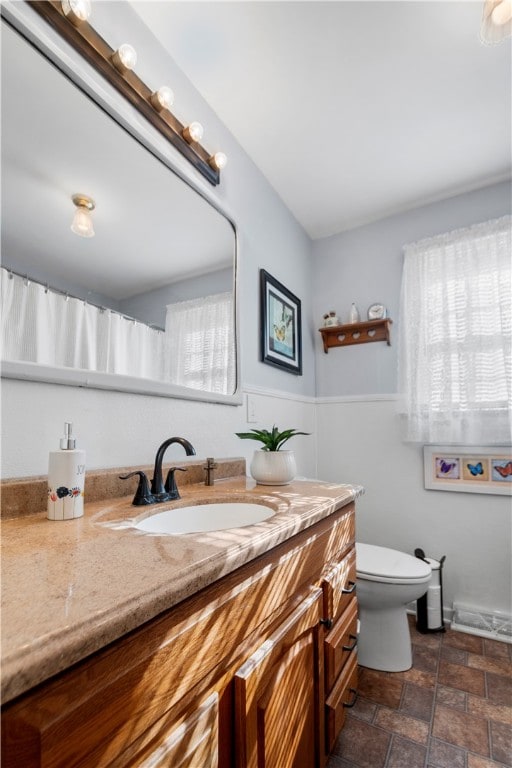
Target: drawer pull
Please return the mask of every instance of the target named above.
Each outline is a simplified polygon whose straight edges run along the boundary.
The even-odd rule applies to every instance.
[[[320,619],[320,624],[324,625],[329,631],[332,628],[333,624],[333,619],[329,618],[325,619]]]
[[[356,587],[356,582],[350,581],[347,583],[350,585],[348,589],[344,588],[342,588],[342,594],[351,594],[355,591]]]
[[[353,688],[349,688],[349,692],[351,693],[353,697],[351,701],[349,702],[343,702],[343,707],[348,708],[352,708],[355,704],[357,700],[358,696],[358,694],[357,690]]]
[[[357,644],[357,636],[351,634],[350,633],[349,638],[353,641],[351,645],[344,645],[342,648],[343,651],[347,651],[351,652],[352,651],[356,648]]]

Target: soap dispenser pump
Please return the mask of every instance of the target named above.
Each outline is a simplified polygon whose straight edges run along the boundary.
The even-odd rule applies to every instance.
[[[64,435],[60,442],[60,450],[51,452],[49,456],[48,487],[47,516],[49,520],[65,520],[77,518],[83,516],[85,473],[85,452],[76,448],[76,440],[72,435],[72,423],[64,422]]]

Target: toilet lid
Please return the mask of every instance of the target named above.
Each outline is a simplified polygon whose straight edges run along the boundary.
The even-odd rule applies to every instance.
[[[356,568],[357,576],[364,579],[379,581],[389,581],[395,584],[399,581],[408,582],[417,582],[428,581],[431,575],[431,566],[422,560],[406,553],[383,547],[361,543],[356,543]]]

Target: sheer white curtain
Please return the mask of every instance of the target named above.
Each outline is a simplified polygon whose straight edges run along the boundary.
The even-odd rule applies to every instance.
[[[164,365],[164,333],[139,322],[128,319],[115,312],[100,309],[81,300],[65,296],[42,285],[1,269],[0,273],[2,305],[1,310],[1,328],[2,360],[25,361],[60,367],[67,367],[153,379],[162,381]]]
[[[168,379],[171,383],[202,390],[224,394],[231,394],[235,391],[236,379],[236,360],[233,327],[233,292],[226,292],[196,299],[174,303],[167,306],[166,324]]]
[[[401,409],[406,421],[405,439],[413,442],[432,443],[501,444],[510,442],[512,435],[512,366],[511,345],[512,337],[511,216],[502,218],[405,246],[405,256],[401,295],[399,345],[399,390],[401,394]]]

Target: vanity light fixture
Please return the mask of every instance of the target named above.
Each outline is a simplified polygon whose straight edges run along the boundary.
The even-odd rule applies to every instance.
[[[499,43],[507,37],[512,35],[512,0],[485,0],[482,19],[481,32],[481,38],[484,43],[491,44]]]
[[[224,169],[227,163],[227,157],[225,153],[219,151],[210,157],[208,161],[211,167],[220,171]]]
[[[120,46],[114,53],[111,58],[112,62],[118,71],[122,74],[135,68],[137,61],[137,54],[134,48],[130,45],[125,43]]]
[[[201,141],[204,131],[203,126],[199,122],[195,121],[184,128],[182,133],[184,138],[189,144]]]
[[[61,4],[63,12],[68,19],[76,26],[78,26],[89,19],[91,15],[91,5],[90,0],[62,0]]]
[[[164,85],[154,92],[133,71],[137,61],[136,52],[131,45],[123,44],[115,51],[86,20],[90,13],[90,0],[26,0],[32,9],[41,16],[90,64],[138,110],[153,127],[158,131],[214,186],[220,182],[220,171],[226,164],[225,154],[217,152],[213,154],[202,146],[203,127],[198,123],[183,124],[170,110],[174,98],[171,89]]]
[[[151,103],[156,110],[160,112],[164,109],[170,109],[174,101],[174,93],[170,88],[166,86],[162,86],[156,91],[151,94],[150,99]]]
[[[91,213],[95,206],[94,200],[88,196],[80,193],[72,195],[72,200],[76,208],[71,228],[74,233],[82,237],[90,238],[95,234],[92,221]]]

